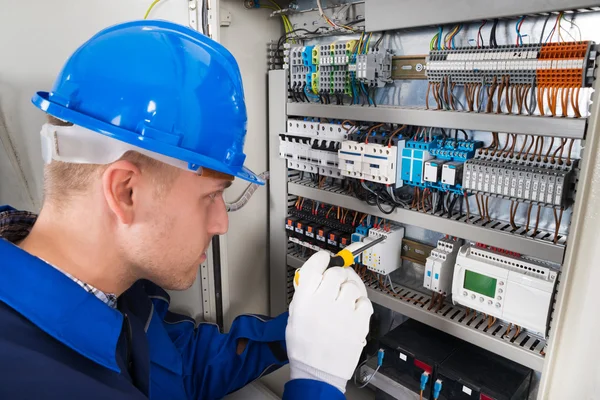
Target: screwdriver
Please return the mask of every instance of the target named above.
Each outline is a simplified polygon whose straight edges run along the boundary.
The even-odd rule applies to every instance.
[[[354,264],[354,258],[375,245],[385,240],[386,236],[382,236],[362,246],[356,247],[363,242],[356,242],[351,244],[337,253],[336,255],[331,257],[330,261],[327,268],[336,267],[347,267]]]
[[[345,248],[339,251],[336,255],[331,257],[327,269],[333,267],[348,267],[354,263],[354,258],[359,255],[366,250],[379,243],[383,241],[386,237],[382,236],[364,245],[360,246],[364,242],[356,242],[351,244]],[[299,285],[300,269],[297,269],[295,273],[294,280],[297,287]]]

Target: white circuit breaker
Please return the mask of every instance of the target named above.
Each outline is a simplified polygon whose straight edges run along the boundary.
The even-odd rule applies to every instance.
[[[398,140],[397,145],[391,146],[383,144],[355,142],[356,141],[342,141],[340,149],[338,153],[339,167],[343,176],[390,185],[393,184],[397,187],[402,186],[401,181],[397,183],[398,171],[398,152],[404,148],[405,140]]]
[[[437,247],[431,251],[430,255],[426,261],[423,286],[437,293],[447,295],[451,293],[454,268],[458,252],[463,241],[446,238],[438,240]]]
[[[555,284],[557,280],[557,272],[542,264],[505,254],[500,254],[490,250],[469,245],[465,245],[460,249],[454,270],[452,289],[452,296],[453,302],[501,319],[520,326],[532,331],[546,334],[548,323],[548,316]]]
[[[396,226],[391,226],[389,230],[380,228],[371,228],[367,237],[363,238],[363,242],[367,243],[382,236],[386,238],[384,241],[366,250],[362,255],[362,263],[370,270],[380,274],[386,275],[394,271],[400,267],[402,262],[401,257],[402,240],[404,237],[404,227]]]

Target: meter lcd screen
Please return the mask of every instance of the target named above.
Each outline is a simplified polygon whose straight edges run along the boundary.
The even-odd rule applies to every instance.
[[[496,289],[497,279],[468,270],[465,270],[464,288],[492,298],[495,296]]]

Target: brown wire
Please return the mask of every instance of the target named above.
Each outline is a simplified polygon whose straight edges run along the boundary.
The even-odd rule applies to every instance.
[[[466,205],[467,217],[466,222],[469,223],[470,221],[470,209],[468,196],[466,192],[464,194],[464,198]]]
[[[537,89],[537,98],[538,108],[541,116],[545,115],[544,103],[543,99],[544,91],[546,88],[543,86],[538,86]],[[527,101],[526,103],[526,108],[527,106]]]
[[[580,87],[575,88],[575,93],[571,95],[571,103],[573,107],[575,115],[575,117],[579,118],[581,117],[581,113],[579,107],[579,101]]]
[[[515,93],[515,85],[511,86],[510,83],[510,77],[506,75],[506,85],[505,100],[507,111],[508,114],[512,114],[513,105],[513,101]]]
[[[554,244],[556,244],[558,240],[560,224],[561,224],[563,213],[564,209],[561,207],[559,216],[557,217],[556,209],[553,208],[554,215],[555,221],[555,227]]]
[[[443,308],[444,302],[445,297],[444,299],[443,293],[438,296],[439,302],[438,306],[435,312],[437,313]]]
[[[497,84],[497,77],[494,77],[493,80],[492,84],[490,86],[487,90],[488,95],[488,99],[486,105],[486,111],[487,113],[491,113],[493,109],[493,97],[496,90]]]
[[[567,165],[570,166],[571,164],[571,157],[572,149],[574,141],[574,140],[572,137],[570,140],[568,151],[567,161]]]
[[[486,203],[485,208],[487,216],[488,221],[492,221],[491,220],[489,212],[489,197],[486,196]]]
[[[535,149],[533,154],[531,155],[530,160],[530,161],[534,161],[538,152],[538,146],[540,142],[541,138],[541,136],[537,136],[535,143]]]
[[[528,113],[533,113],[533,112],[535,109],[535,105],[533,105],[533,110],[530,110],[528,102],[526,100],[531,89],[532,91],[533,89],[531,85],[527,85],[526,87],[525,85],[524,96],[523,94],[522,100],[524,101],[524,105],[527,112]]]
[[[548,149],[545,155],[544,162],[548,163],[548,158],[554,144],[554,137],[551,137],[551,141]]]
[[[568,101],[569,89],[565,87],[561,88],[561,96],[562,116],[566,117],[568,113]]]
[[[506,142],[504,146],[500,151],[499,154],[497,153],[499,152],[495,152],[493,155],[499,155],[503,154],[507,147],[508,147],[510,140],[510,134],[507,133],[506,136]]]
[[[515,340],[517,338],[521,331],[521,327],[517,325],[515,325],[517,329],[514,335],[511,340]]]
[[[523,85],[519,84],[515,87],[516,102],[517,106],[517,114],[521,114],[522,110],[522,99],[523,99],[522,95],[522,91]]]
[[[525,232],[527,232],[529,231],[530,219],[532,209],[533,205],[534,204],[530,203],[528,208],[527,217],[526,227]]]
[[[537,235],[538,232],[539,220],[541,208],[541,205],[538,205],[537,215],[536,218],[536,222],[533,234],[533,236]]]
[[[529,135],[525,135],[524,139],[523,144],[520,151],[517,156],[517,159],[520,160],[523,153],[527,144],[529,137]]]
[[[556,163],[556,157],[560,150],[561,154],[561,159],[559,159],[559,164],[562,165],[562,150],[567,141],[567,139],[561,139],[561,144],[554,152],[552,156],[551,161],[553,164]]]
[[[431,88],[431,80],[428,84],[426,94],[425,105],[426,103],[426,109],[429,109],[429,99]]]
[[[537,136],[532,136],[532,142],[528,148],[525,154],[525,160],[527,157],[527,155],[529,155],[531,150],[533,146],[536,141]],[[534,157],[535,156],[531,155],[530,161],[533,161]]]
[[[485,219],[485,217],[482,213],[482,210],[480,204],[479,198],[477,193],[475,193],[475,196],[479,213],[480,218]]]
[[[502,97],[505,86],[505,81],[504,77],[502,77],[500,83],[497,93],[497,100],[496,113],[498,114],[502,113],[501,105]]]

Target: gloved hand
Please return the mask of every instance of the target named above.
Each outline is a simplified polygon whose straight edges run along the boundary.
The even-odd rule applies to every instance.
[[[351,378],[357,365],[362,350],[366,343],[370,317],[373,313],[372,305],[367,296],[365,285],[352,268],[335,267],[326,270],[331,256],[325,252],[321,251],[312,256],[296,273],[294,281],[295,293],[289,309],[289,317],[286,332],[286,342],[291,371],[291,379],[311,379],[323,381],[332,385],[344,393],[347,381]]]

